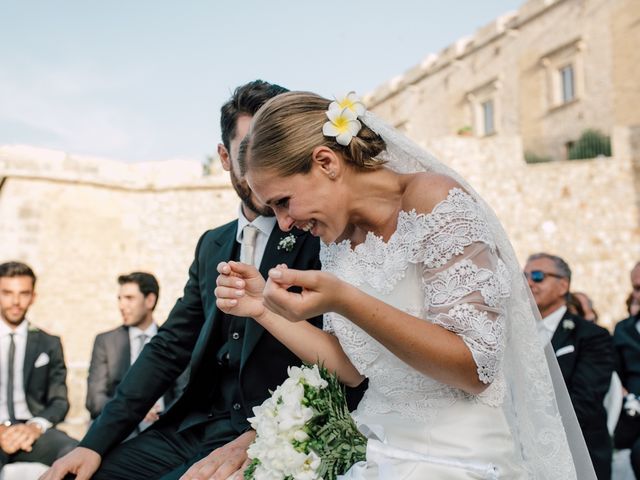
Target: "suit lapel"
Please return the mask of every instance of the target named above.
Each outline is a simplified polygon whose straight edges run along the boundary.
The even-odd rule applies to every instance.
[[[263,277],[266,278],[269,270],[279,264],[283,263],[290,267],[294,267],[294,261],[302,248],[306,238],[305,234],[301,230],[295,229],[289,233],[281,231],[276,223],[267,243],[259,270]],[[242,350],[241,365],[240,367],[241,371],[251,353],[260,339],[265,330],[259,323],[252,319],[247,319],[245,326],[245,336]],[[279,242],[291,233],[296,238],[292,248],[288,251],[284,248],[278,249]]]
[[[38,331],[28,331],[27,338],[23,369],[23,379],[25,391],[28,384],[28,381],[33,370],[36,359],[40,350],[40,343],[41,337]]]
[[[114,346],[115,350],[114,354],[120,356],[119,364],[118,367],[121,372],[121,377],[123,377],[131,365],[131,348],[128,327],[123,326],[118,329],[118,334],[116,338],[116,343]]]
[[[564,320],[571,320],[570,315],[567,310],[563,316],[555,331],[551,341],[554,351],[555,351],[571,342],[569,341],[574,329],[563,328]]]
[[[216,268],[219,263],[225,261],[229,261],[232,257],[234,251],[237,228],[237,221],[230,223],[228,228],[221,232],[217,238],[213,240],[214,246],[211,250],[211,254],[207,261],[207,271],[213,275],[209,290],[204,294],[213,296],[215,282],[218,276]],[[219,322],[223,314],[218,308],[212,308],[206,319],[201,332],[195,345],[192,360],[192,365],[196,366],[200,363],[205,352],[215,325]]]
[[[639,344],[640,344],[640,333],[636,327],[637,318],[633,316],[633,319],[632,319],[625,324],[623,328],[625,328],[628,335],[635,342]]]

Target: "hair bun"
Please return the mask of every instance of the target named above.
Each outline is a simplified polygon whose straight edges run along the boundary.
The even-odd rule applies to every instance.
[[[383,139],[376,133],[367,126],[363,124],[361,129],[356,136],[354,136],[348,146],[344,147],[348,152],[349,160],[356,166],[363,169],[375,169],[382,165],[384,162],[376,157],[386,149],[386,145]]]

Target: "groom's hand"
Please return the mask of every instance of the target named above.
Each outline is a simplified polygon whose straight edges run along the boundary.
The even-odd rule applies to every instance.
[[[243,472],[250,463],[246,451],[255,438],[256,432],[251,430],[241,435],[236,439],[213,451],[209,455],[193,465],[179,480],[241,480],[243,477]]]

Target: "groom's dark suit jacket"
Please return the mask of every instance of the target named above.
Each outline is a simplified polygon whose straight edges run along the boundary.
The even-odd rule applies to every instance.
[[[551,341],[586,443],[599,480],[609,480],[611,473],[612,443],[607,427],[607,413],[602,403],[610,385],[614,364],[613,344],[611,336],[607,330],[576,315],[566,312],[556,330]]]
[[[30,327],[27,338],[23,370],[23,384],[27,405],[33,416],[45,418],[55,425],[64,419],[69,409],[66,382],[66,368],[61,343],[59,337],[50,335],[38,329]]]
[[[216,360],[216,355],[224,341],[220,332],[225,315],[216,308],[214,292],[216,285],[218,263],[236,258],[240,249],[236,241],[237,220],[207,232],[200,238],[183,295],[177,302],[166,321],[147,345],[118,387],[114,399],[107,404],[80,444],[103,455],[123,440],[135,427],[160,395],[164,393],[186,367],[190,367],[190,378],[181,396],[156,424],[161,425],[174,424],[177,429],[186,428],[195,422],[206,421],[206,414],[210,409],[211,395],[220,381],[221,369]],[[239,371],[239,399],[229,413],[233,428],[240,433],[250,427],[245,418],[252,416],[252,408],[264,401],[272,390],[286,378],[288,365],[300,364],[300,360],[255,321],[248,318],[245,324]],[[295,231],[296,241],[290,252],[276,247],[285,234],[276,225],[268,241],[260,268],[263,275],[271,268],[282,262],[295,269],[319,269],[319,241],[306,233]],[[320,320],[316,318],[313,322],[319,326]],[[197,413],[205,416],[199,419]]]
[[[128,327],[124,326],[119,327],[97,335],[94,344],[89,371],[87,387],[86,407],[89,411],[92,420],[98,416],[108,401],[112,399],[119,384],[125,376],[131,365],[131,347]],[[179,380],[170,387],[163,395],[165,408],[169,407],[181,392],[181,376]]]

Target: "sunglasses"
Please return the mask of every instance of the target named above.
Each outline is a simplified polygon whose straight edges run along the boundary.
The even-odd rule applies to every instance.
[[[536,283],[543,282],[546,277],[564,278],[563,276],[554,273],[541,271],[542,270],[535,270],[530,272],[524,272],[525,277]]]

